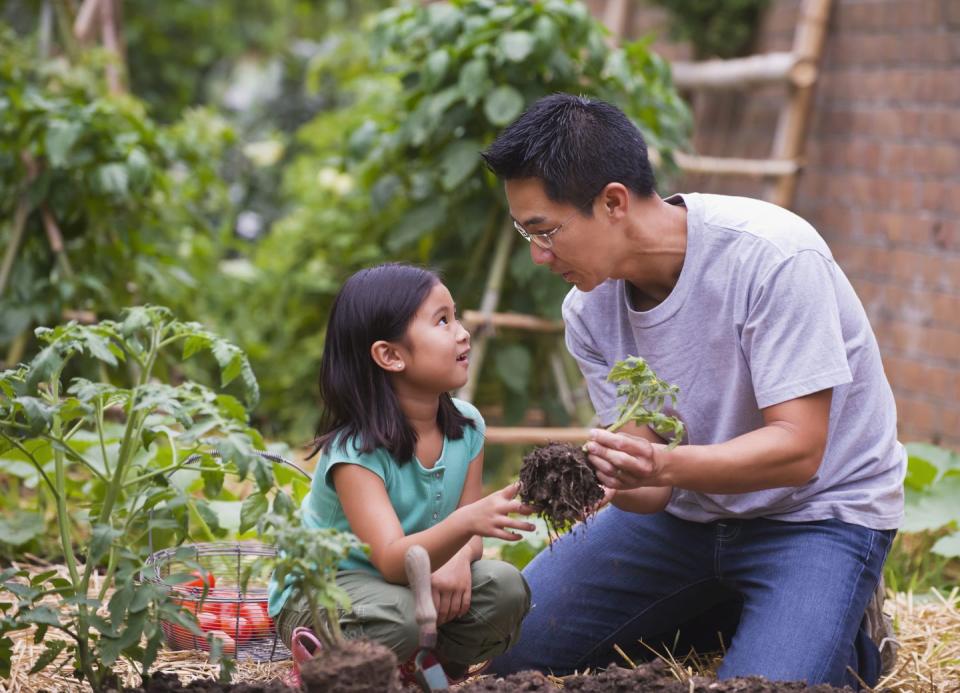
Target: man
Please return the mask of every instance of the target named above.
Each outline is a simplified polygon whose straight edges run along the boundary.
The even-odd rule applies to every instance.
[[[864,615],[878,588],[883,563],[902,515],[906,454],[896,437],[895,404],[864,309],[822,238],[809,224],[787,210],[753,199],[701,194],[658,197],[642,134],[619,110],[603,102],[560,94],[541,99],[504,131],[482,156],[503,181],[515,227],[530,243],[531,258],[574,285],[563,304],[567,346],[583,371],[600,423],[616,419],[616,389],[605,378],[613,363],[632,354],[645,358],[660,377],[681,388],[676,413],[686,422],[686,443],[670,450],[651,429],[634,426],[621,435],[592,430],[588,458],[612,496],[611,506],[539,555],[525,571],[534,603],[516,648],[493,662],[498,674],[535,667],[561,674],[618,660],[614,645],[632,649],[697,622],[691,643],[725,634],[719,677],[759,675],[778,680],[874,685],[880,674],[880,657]],[[734,624],[711,621],[726,613]]]

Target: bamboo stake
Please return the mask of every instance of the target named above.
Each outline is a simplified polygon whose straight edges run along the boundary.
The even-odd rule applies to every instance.
[[[483,330],[486,326],[501,327],[540,332],[563,332],[564,326],[562,321],[547,320],[539,317],[513,313],[495,313],[485,314],[481,311],[465,310],[463,314],[463,323],[471,327],[479,326]]]
[[[607,0],[606,6],[604,12],[602,22],[610,31],[613,45],[618,45],[624,34],[631,9],[628,0]]]
[[[41,217],[50,247],[65,276],[72,277],[73,273],[68,257],[65,251],[62,234],[52,214],[45,203],[41,208]]]
[[[773,157],[798,160],[803,152],[815,79],[808,83],[793,88],[788,106],[781,112],[773,147]],[[794,44],[793,51],[799,60],[815,66],[819,63],[825,41],[831,4],[830,0],[804,0]],[[767,190],[767,198],[779,205],[788,208],[793,204],[797,183],[796,173],[781,178]]]
[[[816,65],[806,56],[802,56],[792,52],[773,52],[770,53],[731,59],[717,59],[694,62],[676,62],[671,65],[673,81],[678,89],[719,90],[755,87],[770,84],[779,84],[786,81],[795,86],[808,86],[816,80]]]
[[[30,207],[26,195],[21,195],[15,211],[9,242],[0,267],[0,297],[4,293],[12,268],[14,260],[18,252],[23,236]]]
[[[100,0],[84,0],[76,16],[73,26],[73,32],[78,41],[84,42],[92,38],[99,13]]]
[[[458,391],[457,397],[472,402],[491,330],[490,320],[498,304],[511,247],[516,233],[511,223],[504,223],[497,241],[494,257],[482,299],[480,311],[483,320],[473,336],[469,363],[467,383]]]
[[[124,63],[122,42],[119,30],[119,19],[117,9],[116,0],[100,0],[101,38],[106,50],[112,55],[113,59],[106,67],[107,83],[112,94],[120,94],[126,92],[122,70]]]

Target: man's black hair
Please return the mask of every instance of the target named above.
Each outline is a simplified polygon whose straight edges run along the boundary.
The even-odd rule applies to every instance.
[[[432,288],[440,282],[438,275],[429,270],[401,263],[387,263],[359,271],[348,279],[335,297],[327,326],[324,351],[321,359],[319,383],[323,409],[312,455],[332,445],[344,446],[352,442],[364,454],[384,447],[401,466],[414,457],[417,435],[403,411],[387,373],[372,360],[370,346],[378,340],[403,341],[409,325]],[[436,421],[444,437],[455,440],[463,438],[463,426],[474,426],[473,420],[461,414],[448,393],[441,393]]]
[[[649,162],[646,143],[637,127],[616,107],[603,101],[560,93],[541,98],[503,131],[481,156],[490,170],[503,180],[537,178],[542,180],[548,197],[554,201],[573,204],[588,216],[592,214],[592,202],[608,183],[620,182],[638,196],[649,197],[655,190],[655,178]]]

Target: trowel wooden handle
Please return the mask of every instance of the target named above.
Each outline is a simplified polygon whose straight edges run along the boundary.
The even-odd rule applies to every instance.
[[[413,545],[407,551],[405,557],[405,570],[415,601],[415,615],[420,631],[420,647],[431,648],[435,646],[437,638],[437,614],[435,605],[432,599],[430,558],[426,550],[420,545]]]

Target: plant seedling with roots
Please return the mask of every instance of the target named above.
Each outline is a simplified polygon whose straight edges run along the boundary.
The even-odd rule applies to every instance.
[[[548,533],[554,537],[566,531],[576,522],[585,520],[603,498],[604,492],[592,467],[588,464],[585,445],[579,448],[568,444],[554,442],[535,449],[524,457],[520,472],[521,500],[537,509],[547,525]],[[636,355],[615,363],[608,375],[608,381],[618,383],[617,396],[623,398],[619,407],[620,417],[606,429],[612,433],[631,421],[649,427],[669,441],[668,447],[673,448],[682,440],[685,431],[683,423],[678,418],[664,414],[662,410],[666,404],[676,405],[679,388],[660,379],[644,359]]]

